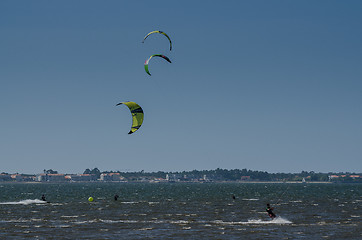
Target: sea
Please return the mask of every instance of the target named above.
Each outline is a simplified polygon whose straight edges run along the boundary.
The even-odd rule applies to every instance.
[[[0,239],[229,239],[362,239],[362,184],[268,183],[106,183],[91,182],[87,183],[0,183]],[[265,213],[266,203],[270,203],[278,218],[272,219]],[[47,202],[40,200],[43,193]],[[115,194],[119,196],[118,200],[114,201]],[[89,197],[93,198],[92,202],[88,201]]]

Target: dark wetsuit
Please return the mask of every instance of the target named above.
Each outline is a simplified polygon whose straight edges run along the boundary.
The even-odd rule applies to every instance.
[[[42,195],[41,199],[42,201],[46,201],[45,195]]]
[[[272,212],[273,208],[269,207],[268,208],[267,206],[266,211],[268,214],[270,218],[274,218],[277,216]]]

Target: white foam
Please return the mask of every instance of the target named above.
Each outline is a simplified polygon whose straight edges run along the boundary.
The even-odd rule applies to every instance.
[[[105,223],[112,223],[110,224],[115,223],[138,223],[142,221],[132,220],[105,220],[101,219],[98,221]]]
[[[256,201],[260,200],[256,198],[252,198],[250,199],[243,199],[241,200],[248,201]]]
[[[21,205],[38,204],[43,204],[47,202],[37,199],[25,199],[27,200],[23,200],[16,202],[1,202],[0,204],[3,205]]]
[[[176,224],[181,224],[182,225],[190,223],[188,222],[190,221],[182,220],[176,220],[172,221],[168,221],[171,223]]]
[[[227,222],[222,220],[218,220],[207,222],[199,221],[205,223],[204,227],[205,226],[211,227],[212,226],[218,225],[223,229],[225,225],[247,225],[268,224],[291,224],[292,222],[288,220],[281,217],[278,217],[272,220],[252,219],[247,220],[249,221],[231,222]],[[191,223],[190,221],[186,220],[129,220],[121,219],[117,220],[99,219],[97,221],[110,224],[121,223],[126,223],[130,224],[137,223],[147,223],[160,224],[165,223],[176,224],[187,228],[190,226],[185,226]],[[96,221],[94,221],[77,221],[74,223],[78,224],[91,223]]]
[[[281,217],[277,217],[272,220],[253,219],[250,219],[246,222],[240,221],[242,222],[226,222],[219,220],[213,221],[213,223],[225,225],[247,225],[264,224],[291,224],[292,222],[288,220]]]
[[[143,228],[139,229],[139,231],[146,231],[154,229],[152,228]]]
[[[248,223],[259,224],[291,224],[292,222],[288,220],[281,217],[277,217],[271,220],[265,221],[258,219],[260,220],[248,220]]]

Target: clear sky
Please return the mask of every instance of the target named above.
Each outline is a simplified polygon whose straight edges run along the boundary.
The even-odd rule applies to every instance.
[[[81,173],[87,168],[97,167],[102,171],[174,171],[212,169],[220,168],[261,170],[270,172],[331,171],[362,172],[362,1],[283,1],[279,0],[227,1],[197,1],[193,0],[173,1],[95,1],[1,0],[0,8],[0,172],[40,173],[44,169],[52,169],[64,173]],[[126,106],[114,106],[121,101],[133,101],[141,105],[146,115],[140,131],[128,136],[132,117]],[[164,54],[171,59],[172,65],[158,58],[150,61],[151,77],[145,73],[143,63],[152,54]],[[151,35],[142,45],[143,37],[152,30],[161,30],[170,35],[174,48],[170,53],[168,39],[158,34]]]

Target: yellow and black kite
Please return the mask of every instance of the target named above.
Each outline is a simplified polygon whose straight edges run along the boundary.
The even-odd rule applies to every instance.
[[[141,126],[143,122],[144,116],[143,110],[142,109],[137,103],[128,101],[129,102],[122,102],[117,104],[116,106],[123,104],[127,106],[130,110],[132,115],[132,126],[130,132],[127,134],[131,134],[137,131]]]

